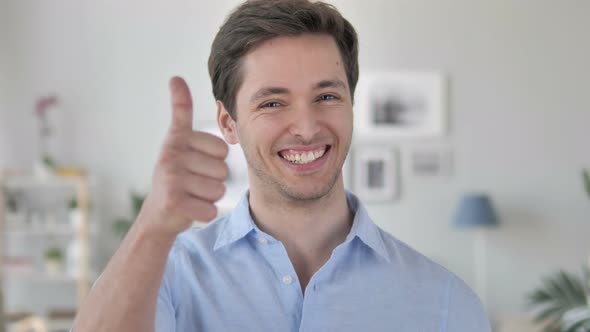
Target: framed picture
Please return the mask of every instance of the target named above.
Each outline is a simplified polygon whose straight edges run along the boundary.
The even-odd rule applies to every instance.
[[[363,138],[403,138],[426,137],[438,137],[444,135],[446,130],[444,87],[442,74],[427,72],[390,72],[388,73],[370,74],[360,77],[357,89],[355,114],[356,124],[355,128]]]
[[[452,174],[453,156],[450,148],[431,147],[413,148],[410,158],[412,174],[416,176],[449,176]]]
[[[380,202],[391,201],[397,199],[399,194],[399,166],[397,150],[390,147],[366,147],[356,148],[353,155],[354,185],[354,191],[360,198],[367,202]]]

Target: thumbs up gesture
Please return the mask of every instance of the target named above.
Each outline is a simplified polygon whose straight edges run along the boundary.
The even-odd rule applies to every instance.
[[[214,203],[222,197],[225,191],[224,180],[228,174],[228,168],[224,160],[228,153],[228,145],[220,138],[208,133],[192,130],[193,111],[192,100],[189,89],[183,78],[175,77],[170,80],[172,117],[169,131],[165,140],[156,165],[152,181],[152,190],[146,199],[138,218],[139,222],[146,222],[157,227],[157,229],[168,233],[177,234],[191,226],[193,220],[204,221],[211,221],[217,214],[217,209]]]

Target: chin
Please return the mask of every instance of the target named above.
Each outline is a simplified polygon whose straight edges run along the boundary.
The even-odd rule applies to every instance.
[[[326,196],[329,192],[312,192],[308,192],[289,190],[283,190],[283,196],[290,200],[291,201],[315,201],[320,199]]]
[[[337,173],[330,182],[321,184],[318,187],[318,183],[314,184],[302,186],[291,186],[285,185],[281,186],[281,192],[284,197],[292,201],[313,201],[318,200],[329,195],[335,190],[337,186],[338,180],[341,177]]]

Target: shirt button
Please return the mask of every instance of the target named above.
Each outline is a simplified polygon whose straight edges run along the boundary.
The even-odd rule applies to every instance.
[[[282,281],[283,283],[288,285],[292,283],[292,281],[293,281],[291,276],[289,275],[285,275],[284,277],[283,275]]]
[[[265,238],[261,238],[263,237],[259,238],[258,237],[258,242],[262,244],[267,244],[268,242],[269,241]]]

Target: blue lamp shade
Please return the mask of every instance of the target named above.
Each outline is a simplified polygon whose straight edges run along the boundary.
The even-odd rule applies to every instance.
[[[485,226],[490,227],[498,225],[498,219],[493,207],[490,199],[487,195],[478,193],[464,195],[461,200],[455,215],[454,222],[454,226],[462,228],[465,227],[480,227]]]

